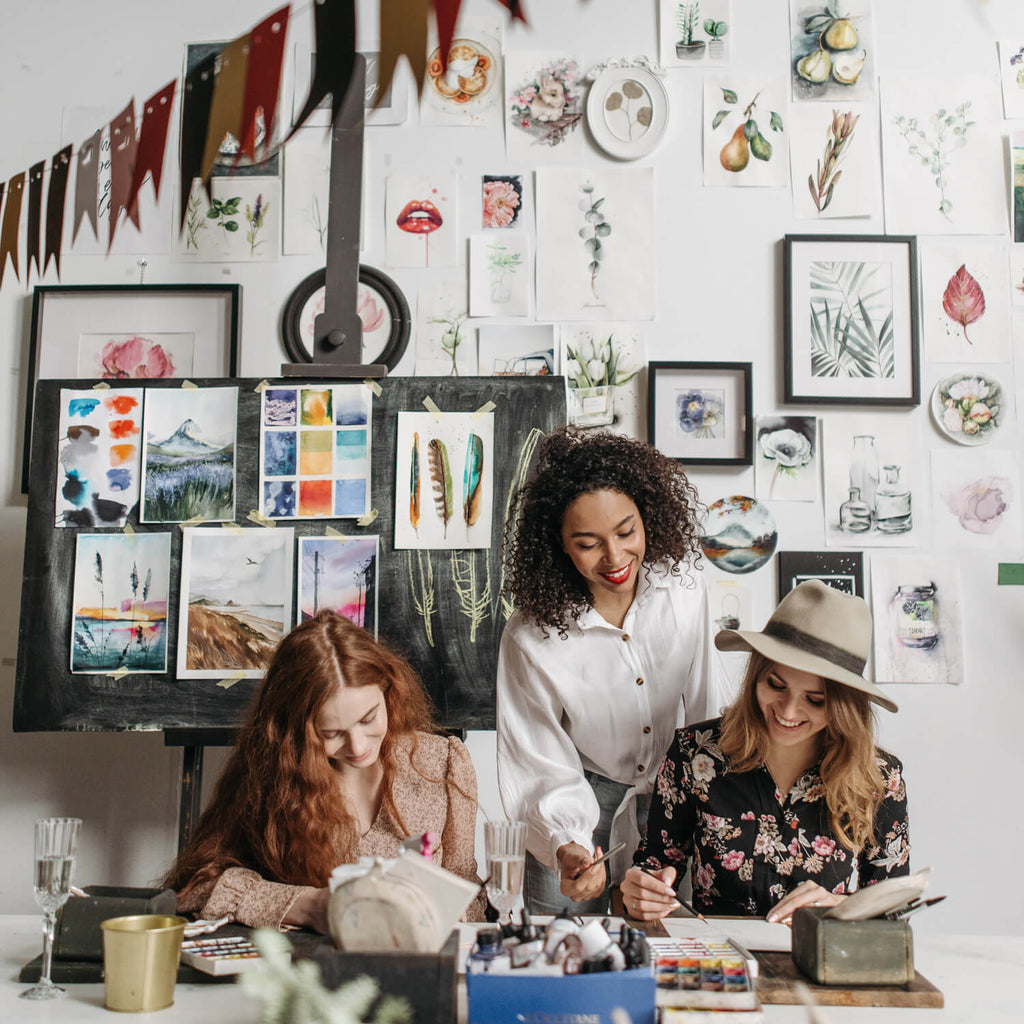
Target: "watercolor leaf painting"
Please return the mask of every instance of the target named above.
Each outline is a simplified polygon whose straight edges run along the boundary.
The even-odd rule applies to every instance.
[[[811,262],[810,267],[810,322],[812,374],[816,377],[845,377],[890,378],[895,374],[894,364],[893,297],[891,265],[882,263],[842,262]]]

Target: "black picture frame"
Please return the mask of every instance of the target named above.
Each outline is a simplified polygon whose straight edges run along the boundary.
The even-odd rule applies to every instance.
[[[917,241],[915,236],[853,235],[786,235],[784,239],[784,363],[785,403],[905,407],[920,405],[920,342]]]
[[[751,362],[712,362],[656,361],[648,363],[648,390],[647,421],[649,442],[668,457],[693,465],[750,466],[753,462],[752,368]],[[694,400],[694,416],[681,415],[677,407],[688,390],[702,397]]]
[[[237,284],[154,284],[150,285],[37,285],[33,292],[27,373],[21,491],[28,494],[31,460],[34,395],[38,379],[76,378],[81,340],[83,334],[178,333],[193,332],[195,360],[185,377],[226,378],[237,375],[241,301],[241,286]],[[83,385],[126,378],[112,373],[81,375]],[[155,378],[135,377],[138,384]]]
[[[394,370],[407,349],[412,325],[410,310],[403,292],[391,278],[376,268],[359,264],[359,282],[374,293],[381,301],[390,320],[390,329],[381,348],[374,350],[366,348],[366,336],[368,332],[364,329],[363,363],[378,363],[387,365],[389,370]],[[292,363],[313,363],[312,311],[310,307],[318,292],[325,288],[326,267],[311,273],[298,284],[289,297],[283,309],[280,327],[283,346]]]
[[[867,599],[864,571],[864,555],[862,551],[837,550],[833,551],[778,551],[778,597],[779,601],[798,585],[810,579],[817,579],[842,592]]]

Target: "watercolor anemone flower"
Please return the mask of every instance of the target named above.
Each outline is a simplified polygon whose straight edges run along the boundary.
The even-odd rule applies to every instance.
[[[775,463],[769,491],[769,498],[773,497],[773,489],[779,476],[795,477],[800,469],[809,464],[813,456],[812,446],[808,438],[800,432],[787,427],[777,430],[764,433],[758,438],[762,457]]]

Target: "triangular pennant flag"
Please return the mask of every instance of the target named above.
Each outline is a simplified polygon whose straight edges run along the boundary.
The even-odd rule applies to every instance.
[[[200,173],[215,79],[214,66],[219,53],[212,53],[186,73],[183,87],[180,151],[180,226],[184,224],[193,181]]]
[[[91,137],[81,144],[77,157],[77,163],[75,193],[75,211],[72,244],[77,237],[83,215],[88,217],[95,235],[98,239],[97,220],[97,204],[98,168],[102,130],[97,130]]]
[[[40,254],[40,240],[42,189],[45,161],[40,161],[31,167],[28,173],[29,181],[29,199],[26,217],[27,227],[26,254],[26,286],[28,285],[33,262],[36,269],[37,277],[41,277],[39,258]]]
[[[332,95],[332,123],[337,117],[351,78],[355,57],[355,0],[314,0],[315,50],[313,65],[313,76],[308,97],[288,136],[288,140],[328,95]],[[382,20],[391,21],[392,15],[390,8],[387,18]]]
[[[509,10],[514,20],[521,20],[523,24],[527,24],[526,18],[521,5],[520,0],[499,0],[497,1]]]
[[[250,38],[248,33],[227,44],[220,54],[215,78],[200,172],[208,196],[211,195],[209,180],[225,139],[229,135],[238,142],[242,133],[242,114],[250,44]]]
[[[45,235],[45,253],[42,275],[46,273],[51,257],[54,259],[58,280],[60,276],[60,252],[62,240],[66,191],[73,145],[69,144],[52,157],[51,164],[50,181],[48,190]]]
[[[283,60],[286,32],[290,8],[286,5],[265,19],[252,29],[241,124],[242,137],[239,153],[255,160],[257,133],[257,116],[261,109],[263,116],[263,138],[261,146],[266,146],[272,136]]]
[[[18,233],[25,180],[25,171],[10,178],[6,188],[7,198],[0,230],[0,287],[2,285],[7,259],[10,255],[16,278],[20,279],[18,263]]]
[[[108,254],[111,249],[121,212],[128,208],[137,147],[133,97],[121,113],[112,120],[109,125],[111,174],[109,217]],[[136,208],[135,215],[132,219],[136,229],[140,227]]]
[[[173,103],[176,81],[172,81],[148,99],[143,105],[141,130],[135,156],[135,162],[126,213],[138,227],[138,194],[148,172],[152,177],[155,196],[159,198],[159,193],[169,121]]]
[[[411,64],[418,94],[421,94],[426,65],[427,19],[433,0],[390,0],[386,17],[382,14],[377,96],[384,97],[392,79],[398,59],[404,53]]]
[[[455,29],[462,0],[434,0],[435,14],[439,44],[439,56],[443,69],[447,68],[448,54],[454,37]]]

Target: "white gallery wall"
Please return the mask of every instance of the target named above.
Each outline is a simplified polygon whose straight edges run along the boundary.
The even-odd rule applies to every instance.
[[[914,867],[934,865],[934,889],[951,898],[914,922],[921,931],[1020,933],[1024,902],[1014,881],[1015,857],[1024,846],[1024,684],[1024,587],[997,586],[998,562],[1024,562],[1024,548],[958,548],[925,543],[900,554],[953,556],[961,571],[964,680],[960,685],[892,685],[901,712],[880,715],[882,742],[903,759],[909,793]],[[164,871],[175,853],[181,751],[164,747],[162,734],[15,734],[11,731],[26,504],[19,490],[31,295],[8,266],[0,296],[0,551],[5,585],[0,590],[0,913],[35,913],[30,884],[32,820],[43,815],[74,814],[85,820],[78,883],[148,885]],[[665,78],[670,106],[668,129],[658,149],[633,165],[620,165],[586,141],[581,167],[653,167],[656,235],[656,314],[645,326],[648,360],[723,360],[752,362],[754,414],[817,414],[826,429],[839,408],[783,405],[783,238],[787,233],[882,234],[886,226],[880,202],[870,217],[819,222],[795,219],[791,188],[704,188],[702,156],[702,78],[713,71],[672,67]],[[270,0],[182,0],[161,6],[117,0],[9,2],[0,37],[0,179],[5,180],[60,149],[62,115],[90,111],[96,127],[180,75],[185,43],[233,39],[272,11]],[[384,180],[389,174],[422,170],[459,175],[459,236],[477,233],[481,174],[523,173],[529,182],[540,161],[507,161],[502,127],[422,127],[412,105],[404,126],[367,128],[362,261],[393,275],[414,308],[417,288],[448,272],[387,267],[384,244]],[[64,254],[61,284],[138,284],[144,258],[146,283],[225,282],[242,285],[241,375],[274,376],[285,357],[277,332],[282,308],[294,286],[322,263],[316,256],[288,256],[269,263],[181,264],[170,259],[173,165],[168,161],[160,207],[142,209],[165,227],[154,250],[113,256]],[[1024,37],[1021,0],[875,0],[872,61],[879,74],[932,78],[963,74],[984,77],[998,103],[997,40]],[[611,57],[658,56],[657,0],[526,0],[530,25],[507,27],[504,49],[578,53],[587,67]],[[789,64],[789,0],[732,0],[731,72],[786,74]],[[825,526],[820,502],[770,502],[782,550],[824,550]],[[859,409],[886,431],[922,437],[919,461],[927,472],[930,448],[952,451],[928,420],[926,365],[919,409]],[[691,474],[704,501],[754,492],[754,469],[717,467]],[[469,735],[485,811],[497,813],[493,733]],[[776,602],[775,561],[748,576],[755,625],[761,625]],[[375,3],[360,2],[359,46],[375,48]],[[1022,435],[1016,426],[999,442],[1020,474]],[[504,15],[495,0],[466,0],[465,12]],[[1007,133],[1024,125],[995,121],[1008,169]],[[295,30],[308,32],[310,4],[294,11]],[[1017,306],[1015,356],[1024,344],[1024,308]],[[208,776],[214,774],[223,752],[207,754]],[[412,373],[412,345],[396,372]],[[524,229],[534,232],[531,199]],[[709,566],[709,580],[730,578]],[[57,284],[52,267],[42,283]]]

